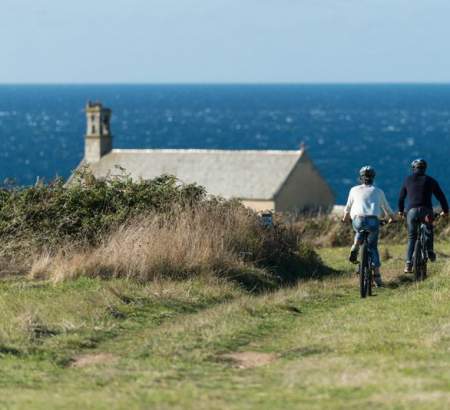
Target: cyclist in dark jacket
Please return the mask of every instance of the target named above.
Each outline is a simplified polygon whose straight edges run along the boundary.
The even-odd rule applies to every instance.
[[[412,273],[412,260],[417,234],[418,227],[421,222],[425,222],[427,226],[427,238],[428,254],[430,261],[435,261],[436,257],[434,252],[433,235],[433,217],[434,215],[432,201],[433,194],[440,203],[442,210],[441,216],[447,216],[449,211],[448,203],[446,198],[437,181],[431,177],[425,174],[427,167],[426,161],[422,159],[416,159],[412,164],[413,174],[406,178],[400,192],[398,206],[400,215],[404,217],[405,211],[405,199],[408,198],[407,218],[408,232],[408,245],[406,258],[405,273]]]

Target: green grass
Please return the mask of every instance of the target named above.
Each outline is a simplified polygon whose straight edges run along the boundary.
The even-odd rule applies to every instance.
[[[14,278],[0,281],[0,408],[13,409],[277,409],[358,409],[362,408],[415,409],[441,409],[450,406],[450,316],[449,309],[450,287],[445,254],[448,244],[439,244],[440,261],[432,266],[429,280],[417,285],[401,274],[403,246],[389,246],[390,259],[382,267],[387,288],[375,291],[376,296],[363,301],[358,297],[357,279],[346,259],[347,249],[325,249],[320,252],[326,263],[343,273],[320,280],[307,280],[296,287],[254,297],[233,285],[197,279],[185,282],[165,282],[140,285],[122,280],[106,281],[82,279],[57,285]],[[274,354],[275,361],[265,366],[241,369],[223,355],[235,352],[257,352]],[[101,358],[83,367],[73,366],[81,358]]]

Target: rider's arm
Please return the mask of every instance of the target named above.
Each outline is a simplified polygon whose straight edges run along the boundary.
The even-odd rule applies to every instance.
[[[350,213],[354,200],[353,196],[353,192],[351,189],[348,198],[347,203],[344,209],[343,221],[344,221],[348,220]]]
[[[449,206],[446,197],[437,181],[434,181],[433,188],[433,193],[438,200],[441,206],[443,212],[446,214],[449,212]]]
[[[392,219],[394,217],[394,213],[387,200],[385,195],[383,191],[381,191],[381,207],[386,216]]]
[[[405,200],[407,196],[407,195],[406,180],[402,187],[399,195],[398,206],[399,213],[403,213],[404,212],[405,204]]]

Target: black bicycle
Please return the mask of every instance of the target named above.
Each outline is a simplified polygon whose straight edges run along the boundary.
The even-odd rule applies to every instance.
[[[372,259],[372,255],[368,248],[368,238],[370,231],[364,229],[358,232],[362,234],[362,244],[360,248],[360,259],[358,271],[359,276],[360,288],[360,294],[361,298],[365,298],[368,296],[372,296],[372,291],[374,280],[374,269],[375,267]],[[380,222],[380,226],[386,225],[389,221],[381,220]],[[394,221],[390,222],[393,223]]]
[[[365,298],[372,295],[373,276],[374,272],[374,266],[372,262],[372,258],[371,253],[368,249],[368,237],[370,233],[368,230],[363,230],[359,232],[363,234],[363,240],[360,249],[360,259],[358,272],[359,276],[360,286],[360,292],[361,298]]]
[[[419,230],[417,238],[414,249],[413,258],[413,269],[414,277],[416,281],[422,281],[426,279],[427,275],[427,263],[429,258],[428,254],[427,239],[427,232],[428,228],[426,222],[422,221],[418,229]],[[439,217],[439,213],[434,215],[434,220]]]

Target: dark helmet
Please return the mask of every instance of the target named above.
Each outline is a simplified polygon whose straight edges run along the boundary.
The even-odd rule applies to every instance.
[[[427,168],[427,162],[423,159],[415,159],[411,164],[412,169],[415,170],[420,170],[425,171]]]
[[[361,168],[359,172],[360,178],[363,183],[372,183],[376,175],[375,169],[371,166],[365,166]]]

